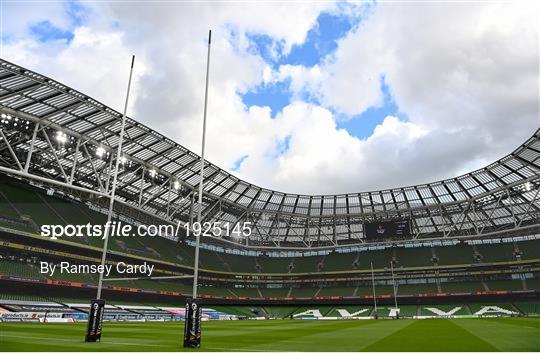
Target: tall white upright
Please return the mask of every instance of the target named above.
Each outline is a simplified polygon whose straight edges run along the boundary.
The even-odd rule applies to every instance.
[[[107,221],[106,225],[110,225],[112,218],[114,203],[116,188],[118,174],[122,153],[122,148],[126,117],[128,104],[133,71],[135,57],[133,54],[132,58],[129,76],[126,96],[120,131],[119,141],[117,149],[116,160],[112,187],[110,197]],[[109,227],[106,226],[104,232],[104,242],[101,261],[101,265],[104,266],[106,261],[106,257],[108,248],[109,232]],[[100,272],[96,299],[101,299],[102,286],[103,282],[103,272]]]
[[[374,312],[376,316],[377,314],[377,308],[376,293],[375,288],[374,273],[373,264],[371,261],[371,266],[372,284],[373,297],[374,305]]]
[[[396,312],[398,308],[397,303],[397,293],[395,280],[393,266],[393,261],[391,261],[391,272],[392,276],[393,288],[394,298],[395,306]]]
[[[202,210],[202,200],[203,192],[204,172],[205,140],[206,131],[207,111],[208,94],[209,78],[210,60],[211,38],[211,30],[209,30],[208,42],[206,74],[205,89],[204,104],[203,117],[202,140],[200,168],[200,176],[198,192],[198,204],[197,221],[201,226]],[[196,241],[194,265],[194,276],[192,294],[192,299],[197,299],[198,280],[199,258],[200,238],[201,234],[196,235]]]

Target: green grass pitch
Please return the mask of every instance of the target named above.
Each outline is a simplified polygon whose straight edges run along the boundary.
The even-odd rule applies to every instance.
[[[203,322],[202,351],[392,351],[540,351],[540,320],[532,318],[499,318],[495,319],[467,319],[393,320],[309,321],[293,320],[245,321],[221,321]],[[182,351],[183,322],[155,322],[151,323],[105,323],[101,343],[83,343],[86,324],[0,323],[0,351]]]

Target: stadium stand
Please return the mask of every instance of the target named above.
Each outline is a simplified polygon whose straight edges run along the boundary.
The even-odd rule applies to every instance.
[[[325,254],[322,271],[327,272],[345,270],[351,270],[359,268],[359,264],[358,259],[360,255],[358,252],[344,253],[330,252],[332,253],[326,255]]]
[[[462,282],[447,282],[441,283],[442,291],[448,293],[468,293],[475,292],[484,291],[485,289],[480,281],[466,281]]]
[[[432,257],[433,259],[431,248],[425,247],[412,248],[408,248],[397,247],[395,250],[395,258],[397,262],[397,266],[410,267],[419,267],[432,266],[433,264]]]
[[[288,292],[288,297],[308,298],[312,298],[316,296],[316,294],[319,289],[320,288],[310,287],[292,287],[289,293]]]
[[[415,305],[399,305],[400,313],[399,313],[401,317],[413,317],[418,315],[418,307]]]
[[[311,273],[320,271],[318,265],[322,263],[324,257],[318,256],[306,256],[302,257],[295,257],[291,263],[293,267],[290,272],[301,273]]]
[[[422,284],[399,284],[397,287],[398,296],[399,295],[417,294],[422,293],[437,293],[438,289],[436,285],[434,284],[430,284],[424,283]]]
[[[396,260],[396,267],[411,267],[432,266],[434,256],[437,260],[438,265],[447,265],[475,263],[475,252],[480,255],[482,262],[496,262],[515,261],[513,254],[518,246],[524,259],[537,259],[540,255],[540,248],[537,241],[525,241],[520,243],[484,244],[472,246],[465,244],[450,246],[404,248],[400,247],[343,254],[333,252],[324,256],[305,256],[300,258],[254,257],[214,252],[209,250],[201,249],[201,261],[206,269],[234,272],[257,272],[257,263],[262,273],[296,273],[338,271],[345,271],[353,269],[369,269],[372,261],[375,269],[388,268],[391,260]],[[39,226],[46,224],[102,224],[106,220],[103,215],[83,205],[47,195],[41,195],[36,191],[17,188],[4,182],[0,186],[0,192],[26,216]],[[111,250],[159,259],[189,265],[193,257],[193,249],[189,246],[175,246],[172,241],[161,237],[155,237],[143,244],[138,238],[131,238],[111,241]],[[82,239],[91,239],[97,247],[102,241],[92,237],[71,237],[64,240],[78,242]],[[42,204],[47,204],[47,209],[42,208]]]
[[[470,310],[472,314],[475,314],[486,308],[493,307],[500,308],[508,311],[512,313],[518,314],[518,310],[513,304],[509,303],[484,303],[480,304],[472,303],[468,305]]]
[[[288,318],[297,308],[293,306],[268,306],[263,308],[269,318],[280,318],[278,319]]]
[[[418,313],[422,316],[431,316],[440,312],[447,313],[451,313],[454,315],[471,315],[471,312],[469,308],[466,304],[461,304],[436,304],[424,305],[420,306]]]
[[[514,305],[519,311],[525,315],[529,316],[538,315],[540,314],[540,303],[538,302],[515,302]]]
[[[436,262],[439,265],[464,264],[474,263],[473,251],[472,247],[466,244],[458,244],[451,246],[442,246],[434,247],[433,252],[435,256]]]
[[[291,271],[290,266],[292,262],[290,258],[269,257],[265,256],[260,256],[256,258],[256,260],[260,267],[260,272],[265,273],[287,273]]]
[[[537,241],[522,241],[524,242],[519,242],[515,244],[522,259],[531,260],[540,258],[540,247]]]
[[[280,297],[285,298],[283,297],[288,297],[292,290],[290,287],[285,287],[283,288],[261,288],[260,291],[262,295],[262,297]]]
[[[540,277],[535,277],[537,278],[531,278],[526,280],[526,285],[528,289],[539,290],[540,290]]]
[[[347,313],[352,315],[365,317],[370,316],[374,314],[374,307],[372,306],[334,306],[327,314],[326,316],[335,317],[339,317],[343,316],[343,312],[339,312],[345,309]]]
[[[484,244],[476,245],[475,248],[476,252],[480,255],[480,260],[483,262],[499,262],[512,261],[515,259],[513,254],[514,252],[514,245],[511,243],[506,243],[495,246],[485,245]]]
[[[235,287],[228,290],[237,297],[258,298],[262,297],[261,296],[261,292],[257,289],[259,288],[242,288]]]
[[[523,290],[523,282],[520,280],[492,280],[490,281],[484,281],[489,290],[495,290],[493,291],[502,290],[511,290],[516,291]]]
[[[211,307],[235,312],[239,316],[287,317],[309,310],[319,310],[322,315],[339,314],[340,308],[370,316],[374,280],[377,299],[381,301],[380,312],[386,316],[393,306],[394,278],[402,316],[431,315],[434,309],[447,312],[458,306],[460,315],[472,315],[490,302],[507,311],[529,314],[538,312],[540,244],[537,195],[540,184],[539,130],[512,154],[486,167],[462,176],[424,185],[344,195],[304,195],[286,194],[250,185],[208,162],[202,210],[204,220],[237,224],[246,219],[256,223],[248,240],[203,238],[200,251],[199,294]],[[104,225],[107,198],[103,191],[108,188],[119,115],[108,109],[100,116],[72,111],[74,119],[64,120],[65,109],[48,101],[49,113],[28,117],[13,101],[23,99],[38,112],[44,103],[30,91],[19,97],[13,82],[25,82],[48,90],[67,100],[80,102],[82,111],[94,112],[96,102],[84,95],[29,71],[0,59],[0,89],[13,94],[14,100],[0,101],[2,115],[24,120],[31,129],[43,122],[35,151],[31,135],[2,119],[2,132],[15,150],[0,147],[0,299],[34,302],[85,303],[93,297],[98,276],[56,272],[52,277],[39,273],[39,262],[74,261],[89,264],[100,263],[103,240],[98,237],[65,237],[56,241],[39,235],[42,225]],[[193,213],[200,206],[191,202],[197,189],[198,155],[129,118],[128,129],[137,137],[126,142],[126,164],[119,180],[114,220],[133,225],[164,224],[183,224],[193,220]],[[158,315],[162,307],[180,308],[192,291],[189,275],[193,274],[194,240],[183,232],[172,236],[110,238],[107,261],[114,265],[120,262],[150,262],[156,267],[156,278],[138,278],[116,273],[103,284],[110,315],[136,317]],[[64,156],[49,149],[47,141],[60,131],[84,144],[85,154],[73,159],[76,145],[62,144]],[[380,238],[368,232],[369,226],[388,223],[406,225],[411,233],[401,237],[396,233]],[[30,162],[21,173],[15,159]],[[73,177],[66,182],[65,170],[72,170]],[[125,293],[133,295],[134,302],[127,301]],[[81,304],[73,310],[85,310]]]
[[[392,261],[394,254],[394,250],[391,248],[387,248],[382,250],[370,250],[361,252],[358,260],[358,268],[363,269],[371,269],[371,263],[373,263],[374,268],[380,269],[383,268],[390,268],[390,261]]]
[[[318,290],[317,296],[325,297],[336,296],[345,296],[352,297],[354,293],[355,289],[354,285],[349,287],[322,287],[319,292]]]

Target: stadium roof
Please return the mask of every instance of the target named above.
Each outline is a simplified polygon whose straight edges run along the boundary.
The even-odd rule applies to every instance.
[[[244,246],[294,248],[338,246],[365,241],[363,223],[383,220],[410,219],[413,238],[479,236],[536,227],[540,208],[538,201],[540,160],[540,129],[532,137],[507,156],[481,169],[453,178],[426,184],[366,192],[331,195],[305,195],[284,193],[259,187],[242,180],[211,163],[206,162],[202,213],[205,221],[228,223],[232,225],[251,221],[253,234],[248,238],[231,240]],[[0,59],[0,171],[98,195],[108,196],[121,122],[120,113],[81,93],[49,78]],[[192,220],[199,206],[194,202],[199,180],[200,156],[133,119],[128,118],[123,149],[123,159],[117,189],[117,198],[122,204],[171,222]]]

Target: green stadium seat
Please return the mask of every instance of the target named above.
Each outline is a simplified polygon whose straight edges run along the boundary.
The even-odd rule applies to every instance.
[[[374,307],[365,305],[361,306],[341,305],[336,305],[325,315],[328,317],[343,317],[342,313],[343,314],[347,314],[341,310],[346,310],[348,314],[352,316],[365,317],[371,316],[373,312]]]
[[[473,315],[477,313],[483,308],[488,306],[492,306],[506,310],[513,312],[517,312],[517,308],[510,303],[469,303],[468,305],[470,310]]]
[[[418,307],[415,305],[402,305],[398,303],[398,307],[400,310],[400,317],[413,317],[418,315]]]
[[[515,260],[513,254],[514,248],[512,243],[504,243],[500,244],[492,245],[485,244],[477,245],[475,246],[476,250],[480,253],[482,258],[482,262],[488,263],[491,262],[506,262]]]
[[[292,288],[289,287],[286,287],[282,288],[261,288],[260,291],[263,297],[270,298],[287,297]]]
[[[445,282],[441,283],[442,292],[449,293],[472,293],[481,291],[485,291],[485,289],[480,281],[469,281],[465,282]]]
[[[433,266],[432,257],[432,253],[431,248],[426,247],[418,248],[406,248],[396,247],[395,251],[397,263],[397,267],[420,267]]]
[[[540,291],[540,278],[529,278],[531,279],[526,279],[527,288],[530,290],[535,290]]]
[[[353,295],[355,288],[354,286],[342,286],[338,287],[322,287],[318,292],[316,296],[319,297],[325,297],[340,296],[349,297],[353,296]]]
[[[315,294],[318,290],[318,288],[311,288],[307,287],[309,288],[293,288],[291,292],[291,297],[306,298],[311,298],[315,296]]]
[[[414,295],[422,293],[437,293],[438,291],[436,284],[401,284],[397,286],[397,291],[398,295]]]
[[[256,288],[230,288],[232,289],[228,289],[238,297],[255,298],[261,298],[260,291]]]
[[[296,306],[266,306],[263,308],[269,318],[278,318],[280,319],[289,317],[293,312],[297,309]]]
[[[431,304],[421,305],[419,309],[419,315],[426,316],[431,316],[436,315],[441,312],[448,313],[452,313],[452,315],[470,315],[471,313],[469,307],[465,304],[458,303],[454,304]],[[436,311],[439,310],[440,312]]]
[[[473,249],[471,246],[464,244],[459,244],[451,246],[442,246],[434,247],[434,251],[438,260],[438,265],[470,264],[475,262],[473,255]]]
[[[514,302],[513,305],[523,314],[529,316],[540,316],[540,302]]]
[[[540,259],[540,241],[538,240],[531,240],[529,241],[524,241],[516,243],[519,249],[522,254],[522,259],[526,260],[539,259]]]
[[[521,280],[492,280],[490,281],[484,281],[489,289],[490,290],[494,291],[501,290],[518,291],[523,289]]]

